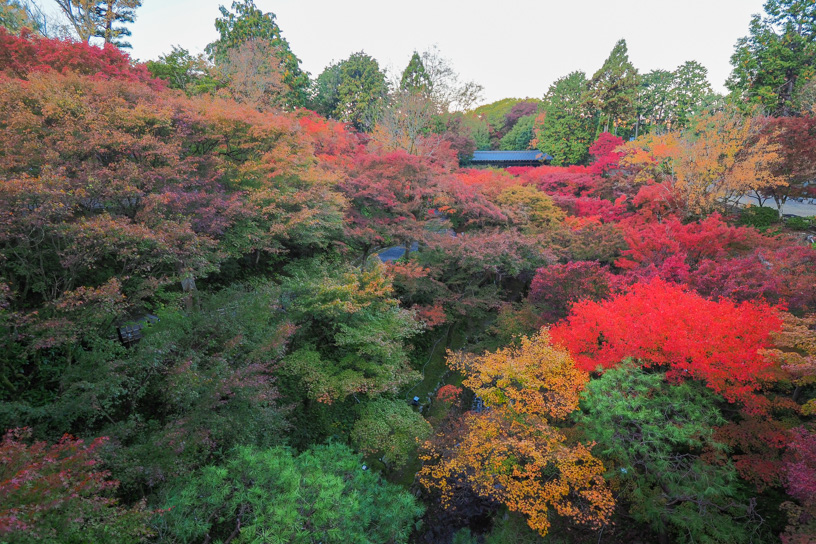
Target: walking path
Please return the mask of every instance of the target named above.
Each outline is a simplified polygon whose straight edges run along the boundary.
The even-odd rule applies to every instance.
[[[804,217],[816,216],[816,204],[808,202],[809,201],[798,202],[794,200],[788,200],[784,205],[782,209],[782,215],[792,215]],[[753,205],[757,205],[757,199],[747,196],[743,196],[739,202],[744,205],[752,204]],[[765,207],[776,207],[774,201],[766,202]]]

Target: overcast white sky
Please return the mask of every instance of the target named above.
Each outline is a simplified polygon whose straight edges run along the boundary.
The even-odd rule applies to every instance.
[[[729,60],[737,39],[747,34],[751,14],[761,12],[764,0],[505,0],[501,1],[415,0],[255,0],[261,10],[274,12],[284,35],[305,69],[315,77],[332,61],[346,58],[361,49],[378,60],[382,66],[401,72],[415,49],[421,51],[436,43],[464,80],[473,80],[483,85],[485,103],[507,97],[541,97],[554,80],[574,70],[584,70],[590,76],[598,69],[618,39],[626,39],[631,60],[642,73],[656,68],[673,69],[686,60],[695,60],[707,67],[713,87],[722,92],[730,70]],[[133,56],[141,60],[155,59],[176,44],[197,53],[218,36],[213,25],[220,4],[229,5],[232,0],[144,0],[132,29]]]

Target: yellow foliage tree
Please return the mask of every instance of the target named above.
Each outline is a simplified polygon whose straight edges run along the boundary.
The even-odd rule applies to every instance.
[[[789,313],[782,313],[783,325],[782,330],[773,334],[774,348],[766,350],[766,354],[777,361],[786,378],[795,386],[792,400],[797,401],[802,388],[813,385],[816,381],[816,314],[812,314],[802,317],[797,317]],[[802,413],[806,415],[816,415],[816,399],[811,399],[801,407]]]
[[[531,233],[537,233],[552,229],[560,225],[565,216],[564,212],[554,204],[552,198],[545,193],[530,185],[515,185],[502,190],[495,201],[512,222],[520,226],[524,230]]]
[[[669,181],[683,205],[687,215],[707,214],[736,204],[743,195],[765,189],[787,185],[784,179],[772,173],[772,168],[779,159],[778,146],[770,141],[768,137],[760,134],[761,119],[744,117],[732,108],[697,117],[690,127],[681,133],[671,133],[655,136],[650,135],[629,143],[625,147],[626,154],[620,165],[633,169],[635,182]]]
[[[526,516],[530,527],[544,536],[550,528],[550,510],[585,526],[598,527],[606,523],[614,508],[614,500],[602,477],[604,470],[602,463],[591,455],[590,445],[570,444],[556,424],[578,408],[579,395],[588,379],[586,374],[576,368],[569,354],[552,346],[546,332],[531,338],[522,338],[519,348],[507,348],[480,356],[449,355],[449,366],[468,375],[464,382],[489,408],[481,413],[466,413],[461,435],[454,438],[440,434],[426,443],[421,457],[425,463],[419,475],[422,484],[441,493],[443,506],[451,504],[455,487],[451,482],[462,481],[480,495],[500,501],[510,509]]]
[[[772,187],[785,185],[786,181],[771,174],[771,167],[779,158],[777,147],[769,141],[767,137],[758,135],[758,121],[743,118],[737,111],[723,111],[698,118],[692,129],[680,139],[679,153],[675,160],[676,186],[685,199],[691,213],[708,213],[723,205],[734,204],[744,195],[761,187]]]

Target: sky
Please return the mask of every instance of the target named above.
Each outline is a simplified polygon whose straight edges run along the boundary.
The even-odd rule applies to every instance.
[[[483,104],[508,97],[542,97],[554,80],[580,69],[590,77],[600,67],[618,39],[626,39],[631,61],[642,74],[654,69],[672,70],[687,60],[697,60],[709,70],[709,79],[716,91],[725,92],[724,83],[730,72],[729,61],[737,40],[747,34],[752,13],[761,13],[764,0],[475,0],[412,0],[400,2],[389,0],[255,0],[258,8],[275,13],[282,33],[305,70],[315,77],[329,64],[362,50],[377,59],[382,67],[401,73],[415,50],[422,51],[435,44],[465,81],[474,81],[484,86]],[[214,28],[219,6],[232,0],[144,0],[131,29],[132,56],[143,61],[157,58],[177,45],[197,54],[218,35]]]

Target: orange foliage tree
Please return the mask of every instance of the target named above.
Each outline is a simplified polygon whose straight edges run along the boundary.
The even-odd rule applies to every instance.
[[[546,536],[550,526],[550,509],[582,525],[597,527],[606,523],[613,510],[614,500],[602,477],[604,467],[584,444],[568,444],[565,435],[556,425],[578,408],[579,395],[589,377],[577,368],[569,354],[552,346],[547,334],[530,338],[523,337],[519,348],[506,348],[480,356],[462,356],[449,354],[449,366],[468,375],[464,383],[489,407],[482,413],[466,413],[461,436],[452,438],[440,434],[426,443],[421,457],[425,463],[419,474],[420,480],[426,487],[440,492],[443,507],[452,503],[456,480],[462,482],[479,495],[503,502],[509,509],[525,515],[531,528]]]

